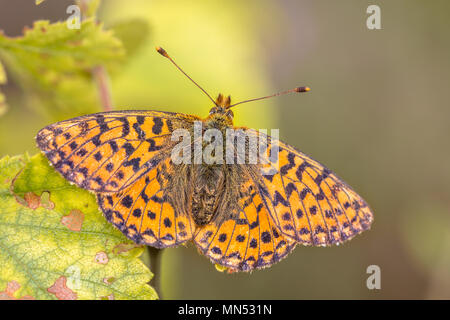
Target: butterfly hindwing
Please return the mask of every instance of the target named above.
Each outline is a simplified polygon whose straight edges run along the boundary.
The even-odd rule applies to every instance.
[[[295,241],[282,235],[272,220],[267,209],[263,204],[261,196],[257,193],[253,180],[249,179],[241,187],[241,196],[239,200],[239,211],[222,222],[220,212],[211,223],[199,229],[195,235],[194,240],[199,250],[214,262],[227,267],[233,270],[244,271],[250,271],[257,268],[261,268],[269,266],[279,261],[295,248]]]
[[[97,194],[99,205],[106,218],[129,238],[135,242],[141,244],[150,245],[159,248],[175,246],[192,239],[194,224],[191,216],[185,212],[181,212],[169,199],[167,187],[168,182],[165,177],[173,173],[172,163],[170,157],[157,165],[136,181],[133,185],[126,189],[117,193],[108,194],[102,193]]]
[[[57,171],[61,173],[65,178],[83,188],[97,192],[116,192],[128,187],[138,178],[157,164],[161,159],[160,154],[167,148],[171,133],[175,128],[192,122],[197,117],[166,112],[146,111],[119,111],[100,113],[76,118],[56,123],[48,126],[39,131],[36,138],[39,148],[43,151]]]
[[[300,243],[307,245],[328,245],[341,243],[369,228],[373,219],[372,212],[364,200],[330,170],[308,156],[277,140],[264,136],[268,143],[267,154],[271,160],[266,164],[262,165],[261,192],[272,219],[284,235]],[[258,131],[248,129],[246,134],[261,135]],[[271,152],[278,152],[278,157],[270,158]],[[275,143],[278,148],[274,148]]]

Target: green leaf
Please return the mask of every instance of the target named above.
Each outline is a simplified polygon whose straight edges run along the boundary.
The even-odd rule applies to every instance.
[[[108,222],[99,211],[94,196],[86,191],[70,184],[51,168],[43,155],[36,155],[30,158],[25,155],[11,158],[7,157],[0,159],[0,298],[71,299],[156,299],[157,295],[152,287],[147,284],[153,275],[139,258],[143,251],[143,247],[134,245]]]
[[[92,70],[99,65],[106,67],[108,71],[114,72],[124,60],[125,52],[121,42],[113,35],[112,31],[105,31],[102,24],[96,22],[92,19],[87,19],[81,23],[80,29],[69,29],[66,22],[59,22],[51,24],[47,21],[36,21],[32,29],[27,29],[22,37],[11,38],[0,34],[0,58],[8,67],[12,76],[25,92],[32,105],[50,116],[52,120],[60,120],[82,114],[95,112],[100,110],[100,104],[96,85],[92,75]]]

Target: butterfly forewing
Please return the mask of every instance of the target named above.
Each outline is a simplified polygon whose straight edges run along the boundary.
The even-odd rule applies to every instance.
[[[277,157],[278,163],[270,162],[262,166],[262,171],[271,174],[263,174],[260,183],[260,192],[269,211],[272,219],[284,235],[306,245],[324,245],[337,244],[347,240],[369,228],[373,218],[372,213],[366,202],[346,184],[327,168],[311,158],[278,140],[265,136],[269,144],[267,151],[269,157],[273,145],[277,144],[279,152]],[[248,132],[255,135],[263,134],[249,128]]]
[[[148,171],[159,163],[169,150],[170,136],[174,129],[180,126],[189,126],[197,118],[193,116],[165,112],[145,111],[120,111],[88,115],[56,123],[46,127],[38,133],[36,139],[39,147],[46,155],[53,165],[65,178],[83,188],[97,192],[116,192],[126,188]]]

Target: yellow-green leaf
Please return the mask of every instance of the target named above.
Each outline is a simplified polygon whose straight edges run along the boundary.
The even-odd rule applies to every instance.
[[[124,61],[125,51],[120,41],[114,36],[112,31],[104,30],[103,25],[90,18],[82,22],[79,29],[70,29],[66,22],[49,23],[48,21],[36,21],[31,29],[27,29],[23,36],[11,38],[0,33],[0,59],[8,66],[12,76],[25,92],[27,96],[31,101],[30,105],[43,111],[54,120],[60,120],[82,114],[100,111],[100,104],[96,84],[93,80],[92,69],[100,65],[106,67],[108,71],[114,71]]]
[[[86,191],[71,185],[54,171],[43,156],[37,155],[30,158],[26,155],[11,158],[7,157],[0,159],[0,298],[49,299],[156,299],[157,295],[152,287],[147,284],[153,275],[139,258],[143,251],[142,247],[133,246],[124,254],[117,249],[132,243],[108,223],[99,211],[94,196]]]

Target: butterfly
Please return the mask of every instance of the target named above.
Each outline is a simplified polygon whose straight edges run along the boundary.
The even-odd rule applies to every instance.
[[[64,178],[96,195],[99,207],[108,221],[134,242],[160,248],[173,247],[193,240],[200,252],[213,262],[234,271],[248,271],[270,266],[287,256],[297,244],[323,246],[342,243],[369,228],[373,220],[372,211],[363,199],[334,173],[310,157],[275,138],[253,129],[233,127],[233,107],[238,104],[267,98],[252,99],[232,105],[230,97],[219,96],[215,101],[173,61],[164,49],[158,47],[157,51],[167,58],[211,99],[214,105],[206,119],[186,114],[155,111],[112,111],[83,116],[49,125],[38,132],[36,139],[38,146],[53,166]],[[205,142],[197,139],[184,144],[181,149],[186,152],[188,163],[175,161],[173,151],[179,145],[174,133],[184,132],[195,136],[195,124],[201,124],[200,137],[210,128],[224,134],[229,128],[245,134],[243,147],[248,146],[252,138],[265,142],[265,147],[256,148],[258,153],[267,156],[268,161],[259,163],[247,163],[251,152],[244,151],[243,160],[231,163],[224,161],[225,155],[215,151],[210,154],[221,161],[210,163],[194,161],[199,154],[195,147],[205,147]],[[237,147],[234,140],[227,141],[226,147],[233,151],[231,159],[236,160]],[[300,87],[283,93],[309,91],[309,87]]]

